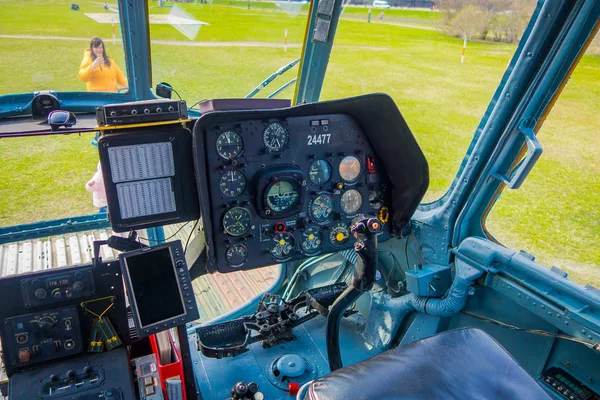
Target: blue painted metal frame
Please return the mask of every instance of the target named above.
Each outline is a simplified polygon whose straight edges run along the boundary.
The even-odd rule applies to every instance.
[[[450,249],[469,236],[485,236],[482,220],[488,207],[497,197],[498,191],[503,183],[491,175],[497,171],[507,171],[517,158],[526,140],[517,128],[523,120],[531,118],[537,121],[543,121],[547,109],[563,82],[567,79],[573,64],[582,52],[587,39],[591,36],[600,15],[600,2],[593,0],[582,0],[570,2],[547,0],[539,3],[510,64],[480,124],[455,180],[448,192],[439,201],[421,206],[415,216],[415,230],[425,251],[425,256],[428,262],[449,263],[451,256]]]
[[[8,227],[0,228],[0,245],[2,244],[33,239],[74,232],[99,229],[104,229],[110,227],[110,223],[108,222],[106,213],[99,213],[90,215],[67,218],[49,221],[45,221]]]
[[[296,104],[316,102],[319,100],[328,64],[343,3],[343,0],[312,0],[309,15],[301,59],[296,89],[292,103]],[[325,1],[334,1],[328,34],[326,41],[322,42],[313,40],[318,18],[321,14],[319,12],[319,4]]]

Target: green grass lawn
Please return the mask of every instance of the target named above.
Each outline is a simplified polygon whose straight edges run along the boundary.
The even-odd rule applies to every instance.
[[[426,201],[438,199],[450,186],[475,130],[515,50],[515,45],[492,43],[469,43],[465,63],[459,64],[462,42],[431,31],[349,19],[340,22],[321,99],[332,99],[378,91],[388,93],[394,98],[429,160],[431,182]],[[600,253],[597,248],[600,219],[598,200],[600,168],[596,158],[600,148],[600,100],[600,57],[585,55],[539,135],[545,152],[521,190],[505,192],[492,211],[487,222],[488,229],[500,241],[511,247],[530,251],[546,266],[556,265],[567,270],[575,280],[600,285]],[[0,226],[57,218],[93,212],[90,196],[82,187],[96,169],[97,152],[88,135],[0,140]],[[191,104],[206,98],[244,96],[272,72],[300,55],[300,47],[290,47],[286,53],[278,47],[195,47],[153,43],[152,48],[153,82],[168,81]],[[0,39],[0,94],[42,89],[85,90],[76,75],[87,41]],[[289,44],[300,43],[304,35],[306,12],[292,15],[267,2],[252,2],[249,11],[246,2],[219,0],[209,4],[186,4],[181,7],[195,18],[207,23],[194,40],[204,42],[283,42],[283,32],[287,28]],[[99,24],[85,16],[83,12],[103,12],[100,2],[80,1],[82,12],[69,12],[70,0],[41,0],[34,3],[0,0],[0,34],[48,35],[87,38],[95,34],[106,38],[108,52],[120,65],[124,65],[121,44],[112,45],[110,24]],[[153,40],[190,41],[169,25],[150,25]],[[434,23],[439,14],[425,11],[385,10],[401,19]],[[296,67],[260,93],[265,96],[296,75]],[[151,1],[150,12],[154,14],[171,12],[173,8],[160,9]],[[365,13],[365,8],[347,7],[345,13]],[[292,97],[293,89],[289,88],[280,97]],[[26,10],[26,24],[21,17]]]

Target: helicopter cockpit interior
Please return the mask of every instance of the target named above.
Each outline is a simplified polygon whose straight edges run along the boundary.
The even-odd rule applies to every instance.
[[[511,250],[483,235],[482,210],[491,207],[504,187],[519,187],[541,154],[535,133],[591,38],[600,26],[600,0],[540,1],[532,19],[464,159],[457,181],[437,206],[422,204],[430,183],[430,163],[394,99],[383,92],[321,102],[308,77],[324,72],[343,1],[314,0],[311,4],[297,91],[294,101],[267,99],[210,99],[199,102],[199,113],[184,101],[140,95],[117,103],[111,93],[99,106],[63,107],[78,102],[76,95],[59,102],[54,93],[36,93],[24,118],[13,107],[5,116],[0,97],[0,136],[34,134],[39,125],[29,115],[45,117],[53,132],[95,132],[112,236],[93,240],[90,261],[20,273],[0,252],[0,334],[2,364],[8,380],[0,392],[12,400],[201,400],[470,399],[600,400],[600,291],[590,285],[583,287],[536,263],[528,253]],[[254,271],[276,265],[280,274],[270,289],[214,319],[202,319],[195,281],[202,276]],[[185,242],[160,236],[143,243],[139,232],[196,221],[199,230]],[[143,28],[148,9],[132,0],[119,0],[126,27]],[[140,68],[139,40],[126,41],[132,64]],[[145,73],[129,74],[133,96]],[[106,247],[119,252],[116,260],[104,257]],[[234,291],[249,289],[232,278]],[[79,124],[74,128],[71,112],[78,112]],[[29,232],[13,231],[15,241]]]

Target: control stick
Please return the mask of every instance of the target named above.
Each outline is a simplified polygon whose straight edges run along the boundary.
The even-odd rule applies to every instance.
[[[339,334],[339,325],[345,311],[349,305],[356,301],[361,294],[370,290],[374,284],[377,268],[377,246],[378,248],[377,235],[383,230],[383,224],[377,218],[373,217],[368,218],[360,215],[351,222],[351,231],[356,239],[354,250],[358,253],[360,260],[356,266],[352,283],[336,300],[331,309],[328,316],[326,334],[327,350],[330,368],[332,372],[342,367],[342,362],[339,344],[340,339]]]

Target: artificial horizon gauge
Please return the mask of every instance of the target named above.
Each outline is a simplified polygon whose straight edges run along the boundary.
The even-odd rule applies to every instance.
[[[362,197],[359,191],[355,190],[354,188],[343,193],[340,200],[340,206],[343,212],[348,215],[353,215],[357,213],[360,209],[362,205]]]
[[[224,195],[227,197],[234,197],[239,195],[243,193],[245,189],[246,185],[246,179],[243,173],[233,170],[235,171],[228,171],[221,177],[219,186],[222,193]]]
[[[332,173],[332,169],[330,164],[325,160],[317,160],[312,163],[309,168],[309,178],[312,183],[316,185],[322,185],[326,183],[330,180]]]
[[[216,144],[217,151],[219,155],[223,158],[229,160],[238,157],[242,153],[243,149],[243,142],[242,138],[238,133],[231,131],[227,131],[220,134],[217,139]]]
[[[270,252],[275,258],[282,259],[286,258],[292,255],[295,248],[295,238],[291,233],[285,232],[274,234],[273,239],[274,244]]]
[[[348,182],[352,182],[356,180],[359,176],[361,171],[361,165],[360,161],[357,157],[353,156],[346,156],[341,160],[339,167],[339,172],[340,176],[344,181]]]
[[[343,222],[336,222],[332,227],[330,231],[329,238],[330,243],[335,246],[341,246],[347,242],[350,237],[350,230],[347,224]]]
[[[280,123],[275,122],[268,125],[263,132],[263,142],[267,148],[273,151],[280,151],[288,144],[289,140],[289,131],[284,125]]]
[[[321,248],[323,244],[323,231],[319,228],[315,226],[311,226],[302,231],[302,239],[301,246],[302,250],[306,253],[311,254],[318,252]]]
[[[318,222],[323,222],[328,221],[333,213],[335,207],[333,198],[329,195],[323,194],[315,198],[310,205],[309,208],[310,215]]]
[[[284,212],[296,205],[300,198],[300,191],[301,189],[298,182],[292,179],[281,179],[269,185],[266,190],[266,206],[275,212]]]
[[[247,257],[247,249],[245,245],[241,244],[234,244],[227,248],[226,253],[226,258],[229,263],[233,266],[237,266],[241,265],[246,261]]]
[[[228,210],[225,214],[223,218],[223,226],[225,233],[226,233],[232,236],[241,236],[245,234],[250,229],[252,221],[252,217],[250,212],[248,209],[241,207],[235,207]]]

